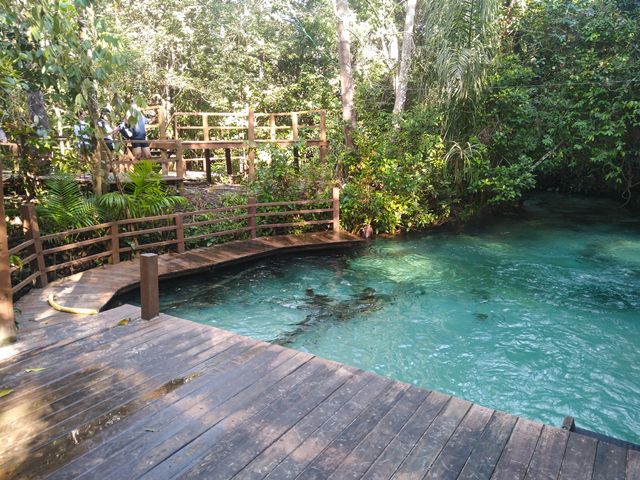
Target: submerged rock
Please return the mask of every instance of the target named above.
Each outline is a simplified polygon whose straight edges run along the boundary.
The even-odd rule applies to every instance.
[[[358,315],[369,314],[379,311],[385,306],[393,301],[393,297],[386,294],[378,294],[374,288],[366,287],[346,300],[339,300],[327,295],[318,294],[311,288],[305,289],[306,302],[298,308],[312,311],[302,321],[296,324],[293,330],[280,335],[273,343],[281,345],[287,345],[292,343],[297,336],[316,326],[330,322],[343,322],[348,321]]]

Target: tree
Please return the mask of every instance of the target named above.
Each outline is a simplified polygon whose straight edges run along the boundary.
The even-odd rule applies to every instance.
[[[396,117],[401,114],[404,110],[406,99],[410,72],[413,54],[413,37],[414,23],[417,0],[407,0],[404,25],[402,51],[396,88],[395,105],[394,103],[393,113]],[[399,122],[394,120],[396,128],[399,128]]]
[[[96,142],[100,143],[101,139],[97,127],[99,97],[110,98],[112,89],[108,87],[121,63],[118,56],[119,40],[107,30],[105,22],[95,16],[95,8],[100,3],[90,0],[76,0],[72,2],[60,2],[52,0],[0,0],[0,44],[26,85],[31,120],[35,127],[40,127],[39,135],[46,134],[42,130],[48,127],[47,110],[60,105],[69,113],[85,108],[89,110]],[[101,190],[101,169],[94,155],[94,186],[99,194]],[[33,123],[34,115],[38,121]]]
[[[342,114],[345,142],[347,149],[353,149],[354,145],[354,141],[353,137],[356,128],[355,89],[352,69],[351,44],[349,30],[349,18],[350,14],[347,0],[335,0],[335,12],[337,23],[338,49],[338,57],[340,69],[341,98],[342,104]]]

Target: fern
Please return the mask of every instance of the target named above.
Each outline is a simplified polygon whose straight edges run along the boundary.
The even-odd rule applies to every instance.
[[[58,174],[46,181],[46,188],[39,198],[38,215],[44,225],[45,230],[58,231],[85,227],[95,225],[99,220],[99,213],[94,198],[83,194],[78,184],[72,176],[64,174]]]
[[[130,218],[139,218],[149,216],[160,215],[171,212],[177,207],[186,204],[186,198],[170,194],[160,174],[156,172],[157,163],[142,161],[135,164],[132,171],[128,175],[123,192],[114,192],[103,195],[99,198],[98,203],[105,213],[105,215],[115,219]]]

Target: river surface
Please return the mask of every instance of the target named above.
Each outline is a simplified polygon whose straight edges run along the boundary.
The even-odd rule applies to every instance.
[[[574,415],[579,426],[640,444],[640,219],[612,202],[541,193],[525,202],[525,211],[468,227],[463,232],[440,232],[376,240],[355,252],[285,255],[227,271],[196,276],[162,285],[162,312],[292,347],[423,387],[452,394],[480,404],[558,426],[565,415]]]

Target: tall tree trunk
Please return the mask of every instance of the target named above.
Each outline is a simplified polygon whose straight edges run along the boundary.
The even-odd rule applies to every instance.
[[[339,57],[341,88],[341,93],[344,129],[345,144],[348,149],[352,149],[354,145],[353,137],[356,126],[356,113],[354,101],[354,84],[352,70],[349,29],[349,11],[348,0],[335,0],[335,12],[337,20],[337,30],[339,45]]]
[[[408,0],[406,6],[404,28],[401,58],[400,62],[395,101],[393,112],[395,117],[394,122],[394,127],[399,128],[399,122],[397,116],[401,114],[404,110],[407,93],[409,77],[413,55],[413,37],[414,23],[417,0]]]
[[[8,243],[7,228],[5,220],[4,198],[3,187],[3,181],[0,177],[0,346],[3,346],[16,340],[17,331],[14,319],[14,315],[11,284],[10,261],[10,257],[8,251]],[[2,163],[0,158],[0,173],[2,170]]]
[[[99,135],[98,122],[100,115],[98,99],[98,93],[93,78],[93,67],[90,61],[86,63],[86,78],[89,82],[86,89],[83,94],[90,119],[95,141],[95,149],[90,153],[89,158],[91,164],[93,192],[97,195],[102,195],[103,191],[104,174],[106,161],[103,157],[106,155],[107,148],[101,135]],[[78,9],[78,24],[80,40],[92,43],[95,41],[94,23],[95,19],[93,9],[90,8]]]

